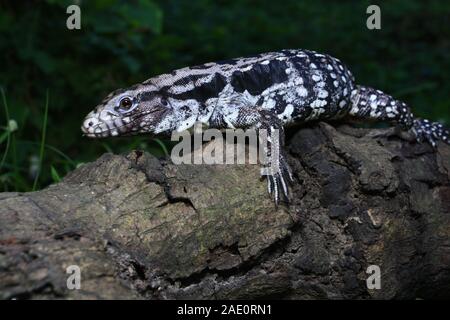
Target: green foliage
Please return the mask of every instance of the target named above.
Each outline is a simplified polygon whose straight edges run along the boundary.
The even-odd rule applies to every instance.
[[[61,180],[61,178],[59,174],[56,169],[52,166],[50,166],[52,179],[54,183],[59,183]]]
[[[0,0],[0,85],[5,91],[0,112],[0,184],[4,190],[30,191],[35,181],[38,188],[58,180],[81,163],[91,161],[104,152],[125,152],[134,148],[145,149],[159,156],[166,154],[170,145],[167,141],[153,140],[144,137],[91,141],[81,137],[80,126],[84,116],[110,91],[142,81],[152,76],[183,66],[286,48],[306,48],[332,54],[348,64],[359,83],[382,89],[407,102],[419,116],[450,123],[449,79],[450,61],[450,30],[447,19],[450,13],[450,2],[439,0],[398,0],[381,2],[382,30],[369,31],[366,27],[366,8],[372,1],[327,0],[306,1],[240,0],[231,1],[215,0],[140,0],[124,1],[102,0],[68,0],[14,1]],[[66,29],[67,6],[77,2],[81,8],[81,30]],[[44,109],[47,91],[50,97],[47,117]],[[48,123],[45,143],[42,139],[44,122]],[[12,131],[10,120],[17,124],[17,130]]]

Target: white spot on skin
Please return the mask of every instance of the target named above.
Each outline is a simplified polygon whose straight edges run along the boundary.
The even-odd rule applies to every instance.
[[[339,82],[335,80],[334,82],[333,80],[333,85],[337,88],[339,86]]]
[[[176,94],[180,94],[195,89],[195,86],[193,82],[190,82],[185,85],[173,86],[169,88],[168,92],[171,93]]]
[[[317,75],[314,74],[312,77],[312,78],[315,82],[319,82],[321,79],[321,77]]]
[[[271,109],[275,108],[276,104],[276,101],[273,99],[268,99],[264,105],[264,108],[267,109]]]
[[[372,94],[370,97],[370,101],[375,101],[377,97],[376,95]]]
[[[321,114],[325,112],[325,109],[321,107],[316,107],[318,108],[313,108],[311,114],[308,118],[308,120],[312,120],[317,119],[319,118]]]
[[[318,97],[323,99],[327,97],[328,97],[328,92],[325,90],[320,90],[318,93]]]
[[[112,120],[112,116],[106,111],[102,111],[101,113],[100,111],[99,119],[104,122],[107,122]]]
[[[88,130],[89,133],[93,133],[94,129],[99,122],[99,121],[96,117],[92,116],[86,119],[83,124],[83,127]]]
[[[326,105],[328,103],[324,100],[317,99],[315,100],[309,105],[313,108],[319,108]]]
[[[336,77],[337,77],[335,73],[330,73],[331,78],[336,79]]]
[[[318,67],[313,63],[311,63],[310,66],[310,68],[315,69]]]
[[[127,124],[130,123],[131,120],[130,117],[126,117],[122,119],[123,123]]]
[[[270,61],[268,60],[263,60],[265,61],[261,62],[262,65],[266,65],[270,63]]]
[[[276,84],[264,90],[261,94],[263,96],[274,95],[275,93],[276,92],[283,89],[286,89],[286,84],[284,83],[278,83],[280,84]],[[257,101],[257,96],[256,99]]]
[[[298,90],[296,90],[299,96],[304,97],[308,96],[308,92],[306,88],[303,86],[300,87],[296,89]]]
[[[123,122],[121,118],[116,118],[118,119],[115,119],[113,123],[115,127],[115,128],[119,128],[123,126]],[[110,125],[111,127],[111,124]]]
[[[322,82],[318,82],[317,85],[320,89],[321,88],[325,87],[325,82],[321,81]]]
[[[240,70],[240,71],[245,72],[250,70],[254,67],[251,65],[248,66],[241,69]]]
[[[288,104],[283,112],[278,117],[284,121],[286,122],[290,122],[292,119],[292,114],[294,110],[294,108],[292,104]]]
[[[205,112],[204,110],[202,114],[200,114],[197,120],[201,122],[201,123],[208,124],[209,121],[214,111],[214,107],[213,107],[206,102],[206,107],[207,105]]]
[[[165,117],[164,119],[159,122],[155,128],[155,133],[166,132],[171,129],[173,121],[170,117]]]
[[[342,100],[339,104],[340,107],[343,107],[348,103],[344,100]]]
[[[295,85],[299,85],[303,84],[303,79],[304,78],[299,77],[295,78],[294,83]]]

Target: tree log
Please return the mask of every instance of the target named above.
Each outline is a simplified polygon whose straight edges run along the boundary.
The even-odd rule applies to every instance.
[[[310,127],[302,128],[287,141],[288,159],[296,178],[291,187],[291,203],[276,206],[267,192],[266,183],[259,178],[259,165],[177,165],[136,150],[126,156],[107,154],[96,161],[82,166],[70,174],[61,182],[34,193],[0,193],[0,299],[249,299],[264,298],[287,299],[410,299],[450,298],[450,147],[442,144],[435,151],[428,145],[408,142],[395,137],[376,136],[387,131],[383,129],[360,129],[343,126],[337,128],[321,123]],[[67,266],[78,265],[81,271],[81,290],[68,290]],[[381,272],[381,289],[367,287],[367,267],[377,265]]]

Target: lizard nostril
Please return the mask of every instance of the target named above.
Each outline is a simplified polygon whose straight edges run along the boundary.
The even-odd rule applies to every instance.
[[[88,123],[88,126],[91,127],[93,126],[93,122],[92,121]]]

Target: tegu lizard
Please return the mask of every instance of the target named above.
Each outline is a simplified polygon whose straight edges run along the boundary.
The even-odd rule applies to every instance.
[[[415,118],[406,104],[379,90],[355,84],[355,79],[347,67],[334,57],[308,50],[293,49],[259,54],[254,56],[223,61],[206,63],[198,66],[182,68],[169,73],[153,77],[139,84],[112,92],[84,120],[82,130],[87,137],[98,138],[139,134],[170,135],[173,130],[180,131],[190,128],[198,121],[212,128],[250,128],[267,130],[269,144],[266,150],[269,155],[275,147],[281,151],[277,153],[276,170],[268,175],[268,189],[277,204],[282,194],[288,200],[288,191],[287,180],[292,180],[292,176],[282,148],[284,143],[283,128],[293,124],[300,124],[315,120],[330,120],[351,118],[366,121],[370,120],[389,121],[402,129],[411,131],[418,141],[426,141],[435,146],[438,139],[450,145],[450,133],[441,123]],[[278,139],[271,139],[271,133],[278,129]]]

